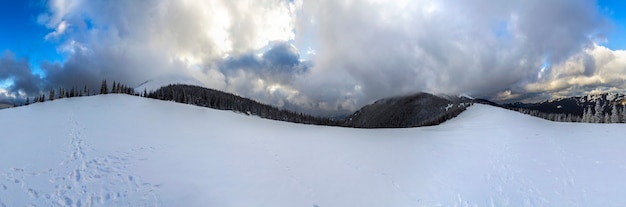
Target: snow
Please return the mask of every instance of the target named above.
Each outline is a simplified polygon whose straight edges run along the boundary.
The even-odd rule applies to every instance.
[[[0,206],[320,206],[615,206],[625,203],[626,185],[625,126],[617,124],[595,124],[555,123],[494,107],[478,104],[470,107],[456,118],[437,126],[405,129],[357,129],[304,125],[273,121],[231,112],[117,94],[63,99],[0,111]]]

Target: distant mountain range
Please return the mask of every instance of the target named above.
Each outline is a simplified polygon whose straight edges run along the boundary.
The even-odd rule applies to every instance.
[[[14,106],[12,104],[8,104],[0,103],[0,109],[9,108]]]
[[[555,99],[536,103],[519,103],[521,102],[505,104],[501,106],[512,109],[524,109],[535,110],[543,113],[558,114],[570,114],[574,116],[582,117],[584,110],[591,108],[593,109],[598,101],[603,108],[603,113],[611,113],[612,107],[614,105],[621,110],[626,102],[626,95],[614,93],[606,93],[602,94],[596,94],[584,96],[564,98]]]
[[[282,109],[228,93],[203,87],[181,84],[174,84],[163,87],[151,92],[147,97],[163,100],[173,101],[223,110],[230,110],[269,119],[299,123],[360,128],[401,128],[437,125],[457,116],[472,104],[478,103],[496,106],[517,111],[553,121],[576,122],[591,122],[606,123],[625,122],[626,118],[621,118],[616,121],[610,121],[613,110],[617,110],[616,115],[623,117],[626,113],[626,96],[622,94],[609,93],[557,99],[536,103],[519,103],[499,104],[483,99],[473,99],[462,96],[435,95],[423,92],[414,94],[381,99],[363,107],[347,117],[339,119],[333,118],[318,117]],[[599,106],[600,113],[596,114],[596,110]],[[596,120],[590,117],[596,115]]]
[[[190,104],[223,110],[230,110],[249,115],[253,115],[269,119],[299,123],[337,126],[361,128],[397,128],[436,125],[456,116],[472,103],[472,100],[464,97],[458,97],[438,96],[426,93],[419,93],[411,95],[382,99],[364,107],[342,120],[311,116],[304,114],[285,110],[272,106],[260,103],[253,100],[216,90],[196,86],[180,84],[173,84],[161,88],[148,94],[147,97],[152,98]]]

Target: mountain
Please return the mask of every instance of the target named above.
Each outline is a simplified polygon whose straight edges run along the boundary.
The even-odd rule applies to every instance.
[[[486,105],[475,104],[454,118],[438,126],[396,129],[359,129],[296,124],[269,120],[232,112],[119,94],[58,99],[0,111],[0,206],[320,206],[508,206],[513,205],[536,206],[614,206],[626,203],[626,158],[623,154],[626,129],[623,125],[557,123]]]
[[[439,96],[426,93],[419,93],[412,95],[382,99],[363,107],[353,114],[341,120],[313,116],[281,109],[232,94],[216,90],[195,86],[179,84],[164,86],[149,94],[148,97],[163,100],[172,101],[223,110],[229,110],[270,119],[296,123],[363,128],[398,128],[437,125],[461,113],[473,101],[465,97]]]
[[[162,87],[148,94],[147,97],[161,100],[165,100],[205,107],[222,110],[228,110],[238,112],[244,114],[257,116],[268,119],[297,123],[335,126],[339,125],[339,122],[326,118],[316,117],[304,114],[281,109],[246,98],[229,93],[197,86],[180,84],[175,84]]]
[[[11,104],[6,104],[0,103],[0,109],[10,108],[14,106]]]
[[[505,107],[516,109],[526,109],[538,111],[543,113],[556,114],[570,114],[575,116],[582,117],[583,111],[589,108],[593,109],[598,101],[604,108],[603,113],[610,113],[614,104],[621,109],[626,102],[626,97],[624,94],[608,93],[603,94],[593,94],[584,96],[555,99],[537,103],[516,103],[504,104]]]
[[[435,125],[439,124],[461,113],[472,101],[468,98],[435,96],[427,93],[418,93],[416,94],[382,99],[363,107],[359,110],[344,120],[344,126],[348,126],[360,128],[396,128]]]
[[[167,75],[163,76],[160,76],[156,78],[148,80],[140,84],[134,88],[134,91],[139,93],[155,91],[162,87],[164,87],[168,85],[177,84],[191,85],[196,86],[205,87],[205,85],[196,79],[190,77],[178,75]]]

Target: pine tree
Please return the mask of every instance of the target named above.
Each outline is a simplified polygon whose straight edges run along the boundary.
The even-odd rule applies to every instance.
[[[30,103],[29,97],[27,97],[25,103],[25,105],[29,105]]]
[[[587,123],[591,122],[590,118],[591,110],[589,107],[585,109],[583,109],[583,115],[581,121],[582,122]]]
[[[83,93],[85,96],[89,96],[89,90],[86,84],[84,86]]]
[[[45,94],[42,94],[40,98],[40,102],[45,102]]]
[[[107,80],[103,80],[101,85],[100,94],[108,94],[108,87],[106,81]]]
[[[616,106],[614,104],[611,111],[611,123],[620,123],[618,111]]]
[[[622,106],[621,114],[622,120],[621,118],[622,122],[622,123],[626,123],[626,107]]]
[[[55,90],[53,89],[51,89],[49,93],[49,100],[52,101],[54,100],[55,94]]]
[[[596,100],[595,111],[593,112],[595,112],[593,120],[593,123],[602,123],[604,121],[603,112],[603,108],[600,104],[600,101],[598,100]]]

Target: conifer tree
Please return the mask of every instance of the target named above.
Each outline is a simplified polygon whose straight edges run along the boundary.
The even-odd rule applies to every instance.
[[[620,119],[617,108],[614,104],[611,111],[611,123],[620,123],[620,122],[619,118]]]
[[[603,112],[603,108],[600,104],[600,101],[598,100],[596,100],[596,104],[594,110],[595,108],[593,122],[596,123],[602,123],[604,121]]]
[[[30,103],[29,97],[27,97],[25,103],[25,105],[29,105]]]
[[[100,94],[108,94],[108,87],[106,81],[107,80],[103,80],[101,85]]]
[[[52,101],[54,100],[55,94],[55,90],[53,89],[51,89],[49,93],[49,100]]]
[[[622,123],[626,123],[626,107],[622,106],[621,115],[621,117]]]

